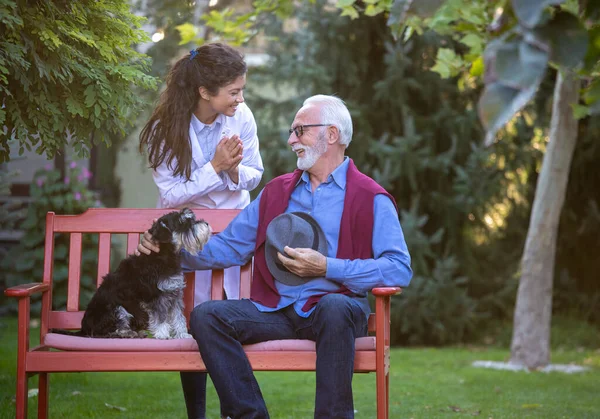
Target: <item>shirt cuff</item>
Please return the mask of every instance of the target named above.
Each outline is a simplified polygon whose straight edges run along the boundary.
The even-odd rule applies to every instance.
[[[335,258],[327,257],[326,278],[329,279],[335,279],[340,280],[344,278],[345,259],[339,259]]]
[[[238,182],[237,184],[233,182],[231,178],[227,173],[223,172],[225,174],[224,183],[226,183],[227,187],[230,191],[236,191],[242,189],[241,186],[241,179],[239,173],[238,176]]]

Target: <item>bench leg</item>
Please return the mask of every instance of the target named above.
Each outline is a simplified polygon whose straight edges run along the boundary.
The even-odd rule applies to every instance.
[[[16,399],[16,419],[27,419],[28,388],[28,378],[24,371],[23,367],[23,373],[17,373]]]
[[[388,419],[388,402],[389,398],[388,394],[388,381],[387,376],[384,368],[377,368],[376,373],[376,380],[377,402],[377,419]]]
[[[38,405],[38,419],[47,419],[48,417],[49,378],[49,373],[39,373],[39,382]]]
[[[29,340],[30,302],[29,298],[20,298],[18,302],[18,326],[17,347],[16,396],[16,419],[27,419],[28,394],[28,375],[26,371],[26,357],[29,346]]]

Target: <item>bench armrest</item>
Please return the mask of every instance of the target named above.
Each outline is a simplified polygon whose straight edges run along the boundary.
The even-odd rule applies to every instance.
[[[5,296],[10,297],[20,298],[29,297],[35,293],[48,291],[50,285],[46,283],[31,283],[29,284],[22,284],[9,288],[4,291]]]
[[[402,289],[398,287],[379,287],[377,288],[373,288],[371,291],[372,294],[377,297],[384,296],[389,296],[397,294],[402,292]]]

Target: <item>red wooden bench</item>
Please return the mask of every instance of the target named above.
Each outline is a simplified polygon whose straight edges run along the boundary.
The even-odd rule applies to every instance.
[[[159,340],[153,339],[99,339],[75,337],[49,333],[49,329],[79,329],[83,314],[79,305],[82,244],[82,234],[99,234],[97,285],[109,270],[111,249],[111,235],[124,233],[127,238],[127,254],[132,254],[138,244],[141,233],[148,229],[152,221],[168,211],[155,209],[91,209],[77,216],[46,214],[44,270],[42,282],[23,284],[5,290],[5,296],[18,298],[18,335],[16,405],[16,418],[27,418],[28,377],[39,374],[38,418],[46,418],[48,414],[49,392],[49,373],[58,372],[140,371],[206,371],[194,339]],[[369,320],[370,337],[358,338],[356,344],[355,372],[376,372],[377,419],[388,419],[389,401],[390,297],[399,292],[400,288],[377,288],[372,291],[376,302],[376,310]],[[280,340],[248,345],[245,349],[253,369],[263,371],[314,371],[316,358],[314,342],[301,340]],[[54,241],[56,233],[70,234],[67,307],[65,311],[52,309],[52,282]],[[41,292],[40,346],[29,346],[30,296]],[[195,210],[196,215],[210,223],[215,233],[221,232],[239,211],[235,210]],[[252,265],[249,261],[241,270],[240,297],[249,297]],[[223,299],[223,270],[213,270],[212,299]],[[194,275],[186,274],[185,306],[187,319],[193,306]]]

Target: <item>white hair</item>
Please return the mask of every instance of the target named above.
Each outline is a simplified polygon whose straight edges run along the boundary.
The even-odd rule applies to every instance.
[[[353,133],[352,118],[344,102],[336,96],[332,95],[315,95],[308,98],[304,101],[303,106],[312,105],[316,105],[320,107],[321,123],[328,124],[336,126],[339,132],[339,142],[347,148],[351,141]]]

